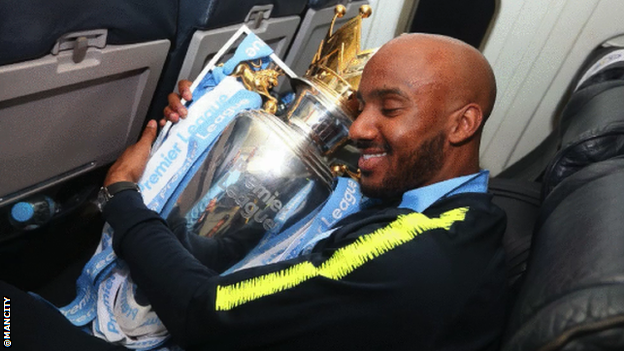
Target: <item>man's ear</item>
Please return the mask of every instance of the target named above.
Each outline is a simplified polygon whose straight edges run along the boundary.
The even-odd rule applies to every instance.
[[[477,104],[471,103],[456,112],[451,118],[451,127],[448,136],[449,142],[453,144],[461,144],[472,138],[480,128],[483,120],[483,113],[481,107]]]

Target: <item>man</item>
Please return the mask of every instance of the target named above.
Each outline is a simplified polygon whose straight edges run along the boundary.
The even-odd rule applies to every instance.
[[[361,192],[380,201],[336,224],[330,236],[316,245],[312,252],[287,261],[243,270],[224,276],[218,275],[241,251],[223,241],[184,236],[179,230],[174,234],[156,213],[146,208],[138,192],[131,190],[120,191],[104,206],[104,217],[115,229],[113,245],[118,256],[126,261],[133,278],[178,344],[189,350],[267,349],[275,350],[496,350],[504,322],[506,285],[501,239],[505,224],[504,213],[492,204],[486,192],[487,172],[478,170],[479,141],[484,122],[492,110],[496,84],[490,67],[480,53],[462,42],[441,36],[414,34],[396,38],[381,48],[365,67],[358,95],[361,111],[349,132],[360,152]],[[12,339],[17,348],[36,349],[90,350],[121,349],[89,335],[72,326],[60,313],[1,281],[0,290],[11,302]],[[147,162],[150,146],[156,135],[156,122],[151,120],[138,143],[130,147],[111,168],[103,185],[138,181]],[[178,95],[172,94],[167,113],[172,120],[184,115]],[[182,94],[190,98],[183,84]]]
[[[487,172],[480,170],[477,158],[483,125],[494,105],[495,83],[491,67],[479,52],[458,40],[434,35],[414,34],[400,36],[382,47],[365,66],[358,95],[361,112],[350,128],[350,137],[360,150],[361,188],[364,194],[381,202],[342,220],[328,238],[318,243],[310,253],[290,260],[220,276],[206,253],[188,249],[157,214],[144,207],[139,192],[128,190],[117,193],[104,208],[104,216],[114,229],[114,251],[127,262],[133,278],[177,342],[187,349],[356,350],[495,350],[504,324],[506,286],[501,238],[505,225],[504,213],[492,204],[486,190]],[[156,135],[156,123],[151,121],[137,144],[129,148],[109,170],[104,186],[139,180],[147,162],[150,146]],[[172,94],[165,114],[173,121],[184,115],[178,95]],[[185,84],[181,95],[190,98]],[[215,258],[220,250],[212,248]]]

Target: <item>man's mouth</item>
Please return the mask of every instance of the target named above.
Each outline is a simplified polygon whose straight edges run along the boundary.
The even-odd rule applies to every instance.
[[[383,157],[387,155],[384,151],[383,153],[367,154],[363,154],[361,155],[362,157],[365,161],[374,158],[379,157]]]
[[[354,146],[360,151],[360,157],[358,161],[358,167],[362,173],[362,175],[367,175],[376,170],[381,170],[388,167],[387,161],[386,161],[391,151],[386,143],[378,143],[367,140],[356,140]]]
[[[365,174],[383,166],[382,165],[387,155],[387,152],[377,151],[372,152],[362,152],[358,164],[359,169]]]

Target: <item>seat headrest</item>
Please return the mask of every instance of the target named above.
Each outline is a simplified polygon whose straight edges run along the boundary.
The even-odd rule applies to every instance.
[[[615,157],[619,155],[624,155],[624,98],[624,81],[618,80],[599,83],[576,92],[572,97],[562,115],[561,128],[561,148],[547,167],[543,177],[542,197],[546,197],[556,185],[569,176],[588,165]]]

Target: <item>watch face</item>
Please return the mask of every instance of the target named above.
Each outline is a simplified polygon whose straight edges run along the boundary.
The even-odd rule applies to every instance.
[[[109,196],[106,188],[102,187],[99,191],[97,197],[97,205],[100,211],[101,212],[102,212],[104,207],[108,201],[109,200]]]
[[[118,193],[127,190],[132,190],[136,191],[140,193],[140,189],[136,183],[125,181],[111,184],[107,187],[104,186],[100,188],[97,198],[97,202],[98,208],[102,211],[106,204]]]

